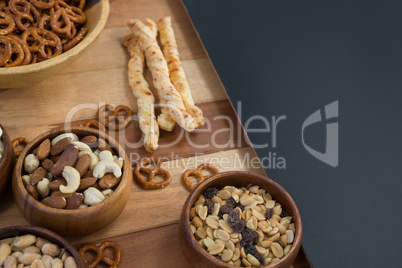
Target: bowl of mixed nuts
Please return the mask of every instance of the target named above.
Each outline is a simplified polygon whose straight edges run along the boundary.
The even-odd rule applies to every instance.
[[[113,139],[105,133],[95,129],[83,127],[77,127],[67,130],[60,128],[54,129],[39,136],[27,145],[19,157],[15,166],[12,180],[14,199],[23,217],[31,224],[47,228],[63,235],[76,236],[92,233],[100,229],[109,223],[119,215],[127,203],[132,183],[132,172],[128,157],[121,146]]]
[[[43,228],[31,226],[13,226],[0,229],[0,267],[55,267],[82,268],[86,267],[80,255],[75,248],[64,239],[55,233]]]
[[[197,186],[187,199],[183,208],[179,224],[179,239],[182,251],[191,267],[289,267],[294,261],[300,248],[303,230],[300,214],[291,196],[277,183],[263,176],[247,172],[232,171],[217,174],[206,180]]]
[[[6,188],[11,177],[12,170],[15,162],[14,150],[11,141],[4,128],[0,123],[0,193],[2,193]]]

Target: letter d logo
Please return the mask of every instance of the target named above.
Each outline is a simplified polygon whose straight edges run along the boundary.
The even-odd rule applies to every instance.
[[[309,126],[322,121],[320,110],[318,110],[310,115],[304,122],[302,128],[302,141],[305,148],[308,152],[321,161],[333,167],[337,167],[339,162],[338,155],[339,146],[338,145],[338,122],[334,123],[326,123],[326,149],[325,153],[318,152],[309,146],[305,143],[304,134],[304,129]],[[338,118],[338,100],[325,106],[325,119]]]

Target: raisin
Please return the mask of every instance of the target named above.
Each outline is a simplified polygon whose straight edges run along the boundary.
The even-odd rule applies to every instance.
[[[283,248],[284,247],[282,241],[278,240],[276,242]]]
[[[231,204],[233,207],[234,208],[235,208],[237,203],[236,202],[233,198],[234,197],[229,197],[227,200],[227,204]]]
[[[242,238],[240,242],[240,246],[250,245],[255,244],[253,245],[257,244],[258,238],[258,233],[255,231],[248,228],[244,228],[246,229],[242,232]]]
[[[220,211],[219,212],[221,216],[224,214],[228,214],[233,210],[233,206],[230,204],[226,204],[220,207]]]
[[[246,254],[256,255],[254,254],[257,253],[256,251],[256,247],[255,246],[251,244],[252,245],[245,245],[244,247]]]
[[[209,188],[205,190],[204,193],[204,197],[210,199],[211,199],[218,193],[218,189],[214,188]]]
[[[241,209],[243,212],[245,207],[242,205],[241,204],[239,201],[236,206],[237,207]]]
[[[273,215],[273,209],[270,209],[270,208],[265,211],[265,216],[267,220],[271,218]]]
[[[221,256],[217,255],[214,255],[215,258],[219,260],[222,260]]]
[[[204,206],[206,206],[208,210],[208,214],[212,214],[214,205],[214,203],[207,199],[204,201]]]
[[[246,224],[241,220],[240,220],[230,223],[230,225],[233,231],[237,233],[239,233],[243,232],[244,229]]]
[[[230,212],[228,216],[227,221],[230,224],[239,220],[240,218],[240,214],[238,210],[234,209],[231,211]]]
[[[256,252],[255,254],[251,254],[261,263],[259,264],[264,265],[265,260],[264,258],[260,253]]]
[[[280,216],[282,218],[289,216],[289,214],[284,210],[282,210],[282,212]]]

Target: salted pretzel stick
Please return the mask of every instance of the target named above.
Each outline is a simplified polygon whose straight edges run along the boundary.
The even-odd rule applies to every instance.
[[[163,47],[163,52],[168,65],[171,80],[176,89],[180,94],[187,112],[194,118],[197,123],[199,127],[204,125],[205,121],[203,117],[203,113],[201,109],[195,105],[186,76],[181,63],[179,56],[178,50],[174,33],[171,22],[171,17],[169,16],[159,20],[158,25],[160,36],[161,43]]]
[[[152,152],[156,150],[158,146],[159,129],[154,112],[154,97],[143,75],[143,71],[145,64],[143,52],[138,42],[138,39],[131,35],[127,36],[123,42],[125,46],[126,46],[131,58],[128,64],[128,73],[129,81],[133,94],[137,99],[139,122],[140,129],[144,134],[144,147],[148,152]],[[147,19],[147,25],[151,30],[152,34],[156,39],[157,31],[157,25],[151,20]]]
[[[147,28],[140,20],[129,20],[128,25],[134,35],[139,38],[139,43],[140,43],[145,55],[147,65],[151,72],[153,77],[153,82],[158,94],[166,103],[168,107],[170,116],[176,122],[183,128],[188,131],[193,131],[197,125],[193,117],[187,113],[180,95],[174,87],[169,78],[169,73],[166,61],[163,56],[163,54],[153,36],[152,31]]]

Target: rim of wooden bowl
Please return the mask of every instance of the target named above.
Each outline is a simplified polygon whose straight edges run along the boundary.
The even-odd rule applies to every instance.
[[[216,174],[201,183],[191,192],[186,201],[183,209],[184,217],[180,222],[183,223],[184,230],[186,236],[190,237],[191,241],[191,245],[197,253],[209,259],[209,261],[218,267],[237,267],[219,260],[208,253],[205,249],[200,246],[191,231],[189,221],[190,210],[198,198],[205,189],[216,184],[216,181],[224,177],[231,177],[235,176],[244,177],[244,188],[248,185],[247,177],[253,177],[258,180],[262,180],[269,184],[279,192],[286,200],[287,205],[292,208],[294,215],[291,215],[296,227],[296,232],[292,246],[287,254],[277,262],[268,266],[275,268],[283,267],[283,263],[291,256],[296,256],[300,249],[303,231],[303,228],[300,213],[293,199],[287,191],[280,185],[267,177],[254,173],[242,171],[229,171]],[[272,195],[273,199],[275,199],[275,195]],[[261,185],[256,185],[262,187]]]
[[[11,177],[11,175],[12,171],[15,160],[14,150],[12,146],[12,142],[6,131],[4,127],[0,124],[0,128],[3,130],[3,134],[1,138],[0,138],[3,142],[3,153],[1,158],[0,159],[0,171],[5,173],[2,175],[6,176],[9,172]],[[0,177],[0,180],[6,179],[10,179],[8,181],[0,183],[0,193],[4,191],[9,184],[11,180],[12,179],[8,178],[4,177],[4,178]]]
[[[75,247],[71,245],[68,241],[61,236],[50,230],[40,227],[33,226],[29,225],[21,225],[17,226],[13,226],[5,227],[0,229],[0,239],[2,239],[20,235],[28,234],[32,234],[39,237],[46,239],[53,243],[57,244],[59,247],[64,248],[73,256],[77,263],[77,266],[82,268],[86,267],[84,261],[79,253]]]
[[[7,167],[3,166],[5,162],[5,160],[8,156],[9,152],[11,149],[10,147],[11,141],[4,127],[3,127],[1,123],[0,126],[1,130],[2,128],[3,134],[0,138],[0,142],[2,139],[3,143],[3,153],[1,158],[0,159],[0,170],[2,170],[6,168]]]
[[[95,211],[110,203],[117,202],[120,195],[125,187],[127,187],[127,182],[131,185],[129,181],[130,179],[131,167],[129,159],[121,145],[107,134],[106,133],[93,128],[83,127],[73,127],[69,128],[59,127],[61,128],[56,128],[41,134],[38,136],[27,145],[21,153],[15,165],[13,179],[13,188],[15,184],[26,197],[28,202],[31,202],[38,209],[47,212],[62,214],[81,214],[85,215],[90,212]],[[48,138],[51,139],[63,133],[75,132],[77,131],[87,131],[89,135],[91,134],[106,140],[110,146],[118,155],[124,159],[123,169],[121,179],[116,189],[110,197],[95,205],[80,209],[58,209],[47,206],[35,199],[28,193],[22,181],[23,162],[26,156],[32,152],[39,144],[39,143]]]
[[[63,62],[72,57],[80,51],[82,51],[93,43],[99,36],[106,24],[109,13],[109,0],[98,0],[94,2],[101,2],[101,13],[98,22],[94,28],[89,34],[84,37],[82,41],[75,46],[69,50],[51,59],[45,61],[32,64],[24,65],[25,66],[5,67],[1,68],[2,74],[6,75],[10,75],[28,73],[32,71],[32,68],[35,72],[39,72],[45,69],[51,68],[57,66],[61,62]]]

